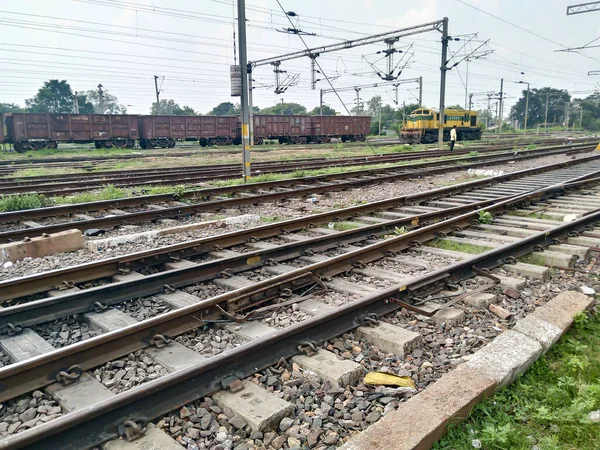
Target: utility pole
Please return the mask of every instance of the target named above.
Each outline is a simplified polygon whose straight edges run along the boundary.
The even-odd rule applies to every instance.
[[[487,108],[486,127],[486,129],[488,129],[490,125],[491,120],[491,111],[490,107],[491,95],[489,94],[487,95],[488,101]]]
[[[360,111],[361,113],[360,104],[360,100],[359,93],[361,89],[357,87],[355,87],[356,95],[356,111],[357,111],[356,115],[359,115]]]
[[[155,91],[156,97],[156,102],[157,107],[156,109],[158,115],[160,112],[159,94],[160,94],[158,86],[157,81],[159,77],[155,75],[154,76]]]
[[[242,136],[243,158],[243,168],[242,172],[245,182],[249,181],[251,175],[250,148],[249,114],[248,81],[248,77],[246,39],[246,27],[245,4],[245,0],[237,0],[238,14],[238,25],[239,53],[242,87],[241,98],[240,98],[242,122],[241,126]]]
[[[75,107],[74,105],[75,110],[75,114],[79,114],[78,94],[78,93],[76,90],[74,93]]]
[[[470,111],[472,107],[472,103],[473,93],[469,94],[469,105],[468,110]]]
[[[497,133],[498,137],[500,137],[503,119],[502,117],[503,113],[503,94],[504,96],[503,87],[503,77],[501,80],[500,91],[499,102],[498,121],[498,125],[497,123],[498,128]]]
[[[469,69],[469,65],[470,59],[468,58],[465,60],[466,64],[466,69],[465,88],[465,96],[464,101],[465,109],[467,109],[467,105],[468,87],[468,81]]]
[[[442,28],[442,44],[440,73],[440,98],[439,113],[440,115],[438,123],[438,149],[443,150],[443,142],[445,119],[445,99],[446,77],[446,73],[448,70],[447,64],[448,40],[449,40],[448,33],[448,18],[444,16]]]
[[[583,130],[582,129],[582,124],[583,108],[583,104],[580,104],[580,114],[579,127],[579,131]]]
[[[320,114],[322,117],[323,113],[323,89],[321,89],[320,92]]]
[[[403,101],[402,119],[403,121],[403,128],[405,125],[405,118],[406,114],[405,113],[406,110],[405,105],[405,101]]]
[[[422,102],[423,84],[423,78],[421,75],[419,78],[419,107],[422,107]],[[396,88],[396,104],[398,103],[397,92],[397,85]]]
[[[547,92],[546,96],[545,113],[545,119],[544,124],[545,132],[547,132],[547,119],[548,113],[549,99],[549,95]]]
[[[252,69],[252,65],[247,63],[248,94],[248,103],[249,125],[249,145],[252,146],[254,145],[254,136],[253,117],[254,113],[253,112],[253,88]]]
[[[281,102],[281,114],[284,115],[284,100],[282,97]]]
[[[380,104],[379,111],[379,134],[377,135],[381,136],[381,130],[382,112],[382,104]]]
[[[103,89],[102,91],[103,86],[100,84],[96,87],[98,88],[99,100],[99,105],[100,113],[103,114],[104,114],[104,110],[103,93]]]
[[[523,81],[519,81],[520,84],[527,84],[526,99],[525,111],[524,124],[524,130],[525,134],[527,133],[528,113],[529,94],[530,92],[530,83],[527,83]]]

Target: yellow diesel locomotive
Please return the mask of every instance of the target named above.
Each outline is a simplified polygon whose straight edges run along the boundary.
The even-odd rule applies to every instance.
[[[401,142],[406,143],[432,143],[438,140],[439,111],[422,107],[413,111],[405,120],[400,137]],[[477,125],[477,111],[472,111],[453,109],[446,109],[444,121],[444,141],[450,140],[450,131],[455,124],[457,127],[457,136],[458,140],[477,140],[481,139],[481,130]]]

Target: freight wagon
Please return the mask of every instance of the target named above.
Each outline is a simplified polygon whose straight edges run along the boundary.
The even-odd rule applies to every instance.
[[[176,140],[187,141],[199,141],[200,146],[225,145],[232,145],[237,135],[238,116],[139,116],[140,148],[149,149],[158,147],[165,148],[171,148],[175,147]]]
[[[132,148],[139,137],[138,128],[138,116],[134,115],[63,114],[39,114],[11,113],[6,115],[7,142],[12,143],[17,152],[50,148],[57,148],[59,142],[89,143],[94,142],[96,148]]]
[[[288,143],[293,144],[319,143],[328,142],[334,137],[339,138],[344,142],[349,141],[364,141],[370,129],[370,117],[366,116],[314,116],[292,115],[259,115],[253,115],[254,137],[255,144],[261,144],[264,139],[278,140],[280,144]]]
[[[198,141],[201,146],[241,144],[241,124],[239,116],[158,116],[75,114],[43,114],[9,113],[5,115],[6,131],[5,142],[12,143],[16,151],[21,152],[46,148],[57,148],[59,143],[85,143],[94,142],[96,148],[132,148],[138,139],[141,148],[174,148],[177,141]],[[258,145],[263,143],[265,139],[277,140],[281,143],[298,144],[330,142],[331,138],[338,138],[344,141],[364,141],[370,129],[370,116],[317,116],[295,115],[254,115],[254,143]]]

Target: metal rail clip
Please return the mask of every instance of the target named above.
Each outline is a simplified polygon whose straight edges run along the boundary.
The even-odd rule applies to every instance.
[[[56,379],[58,383],[62,384],[64,386],[71,384],[79,380],[84,370],[78,365],[74,365],[70,367],[65,371],[61,371],[56,375]]]
[[[119,436],[128,441],[133,441],[143,436],[147,429],[141,423],[143,422],[136,422],[132,420],[125,420],[118,428],[118,432]]]

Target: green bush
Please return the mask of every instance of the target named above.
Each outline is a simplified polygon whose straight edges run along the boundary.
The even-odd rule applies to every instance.
[[[42,194],[27,194],[23,195],[8,196],[0,198],[0,212],[18,211],[45,207],[50,205],[50,200]]]

